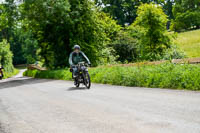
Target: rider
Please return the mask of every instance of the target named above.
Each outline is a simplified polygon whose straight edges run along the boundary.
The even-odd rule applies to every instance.
[[[74,51],[70,54],[69,61],[70,67],[72,71],[73,75],[73,78],[76,78],[77,74],[77,70],[78,70],[76,66],[79,62],[81,62],[85,61],[90,65],[91,64],[90,61],[85,54],[81,51],[80,50],[80,46],[78,45],[76,45],[73,47]]]

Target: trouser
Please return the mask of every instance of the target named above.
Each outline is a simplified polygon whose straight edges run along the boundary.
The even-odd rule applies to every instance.
[[[72,70],[73,77],[76,77],[77,76],[78,68],[75,66],[72,67],[73,72]]]

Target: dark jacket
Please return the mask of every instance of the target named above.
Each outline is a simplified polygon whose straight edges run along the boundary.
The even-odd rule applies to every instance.
[[[91,64],[89,60],[85,54],[81,51],[79,53],[73,52],[71,53],[69,59],[69,63],[71,66],[76,65],[80,62],[86,61],[88,64]]]

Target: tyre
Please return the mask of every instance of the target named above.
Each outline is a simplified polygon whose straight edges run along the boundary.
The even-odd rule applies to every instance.
[[[85,85],[87,89],[90,89],[91,85],[91,82],[89,73],[87,72],[85,75]]]
[[[78,88],[80,85],[80,84],[77,80],[76,78],[74,81],[74,85]]]
[[[78,88],[80,85],[80,83],[76,83],[76,85],[74,85]]]

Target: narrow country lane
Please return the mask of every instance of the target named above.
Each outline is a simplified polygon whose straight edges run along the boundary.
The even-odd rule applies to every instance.
[[[200,92],[185,91],[179,90],[157,89],[126,87],[106,85],[96,84],[92,84],[91,91],[83,88],[73,88],[73,82],[56,80],[36,79],[26,77],[22,77],[23,70],[20,74],[12,78],[0,81],[0,133],[200,133]]]

